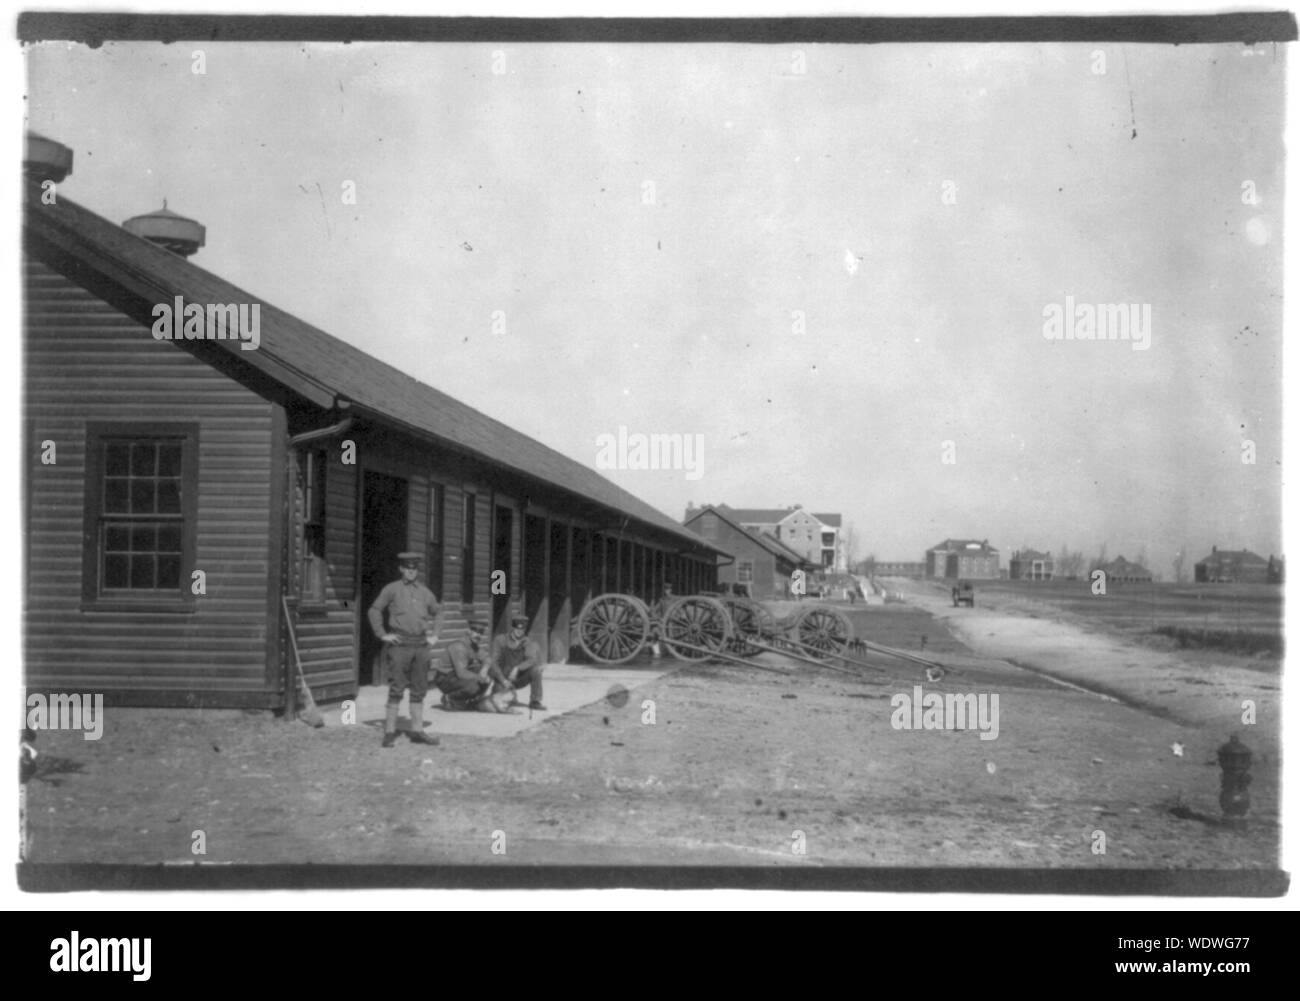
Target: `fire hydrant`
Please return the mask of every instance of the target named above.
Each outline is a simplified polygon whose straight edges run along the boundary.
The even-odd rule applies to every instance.
[[[1241,818],[1248,812],[1250,805],[1248,788],[1253,778],[1249,773],[1253,754],[1234,734],[1217,752],[1218,762],[1222,771],[1219,801],[1224,816],[1228,818]]]

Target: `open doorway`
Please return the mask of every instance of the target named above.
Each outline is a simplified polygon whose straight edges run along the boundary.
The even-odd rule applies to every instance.
[[[364,471],[362,480],[360,576],[361,617],[360,660],[358,667],[358,685],[382,684],[386,679],[380,661],[383,645],[375,636],[368,622],[369,607],[386,584],[399,578],[397,555],[406,548],[408,535],[408,480],[371,471]]]
[[[554,520],[550,524],[549,553],[548,608],[549,628],[549,649],[543,647],[549,663],[566,663],[568,658],[571,614],[568,575],[570,536],[569,525]]]
[[[523,596],[524,600],[523,612],[529,619],[529,635],[546,651],[548,647],[548,618],[546,614],[548,537],[546,518],[533,515],[524,515],[524,553],[522,573]]]
[[[501,634],[508,631],[512,597],[516,589],[516,583],[512,580],[511,567],[514,513],[510,507],[497,505],[494,510],[493,539],[493,571],[500,570],[505,572],[506,594],[492,593],[492,627],[493,635]]]

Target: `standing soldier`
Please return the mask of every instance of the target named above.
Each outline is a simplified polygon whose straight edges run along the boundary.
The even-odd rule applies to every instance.
[[[671,581],[664,580],[661,598],[650,608],[651,626],[651,649],[653,657],[658,658],[662,656],[662,648],[661,643],[663,622],[668,608],[676,599]]]
[[[391,748],[396,741],[399,704],[405,690],[409,688],[411,726],[407,736],[412,742],[437,745],[440,738],[423,732],[423,701],[427,693],[432,649],[441,628],[441,609],[434,594],[418,580],[421,556],[413,552],[403,552],[398,555],[401,578],[385,586],[370,607],[367,617],[375,634],[386,646],[384,658],[388,663],[389,687],[382,747]],[[387,629],[383,622],[387,611]]]
[[[542,702],[544,665],[539,645],[525,635],[529,619],[521,614],[511,617],[511,629],[509,633],[495,637],[492,643],[490,663],[494,671],[498,673],[500,678],[514,690],[526,685],[530,688],[529,709],[545,712],[546,707]]]

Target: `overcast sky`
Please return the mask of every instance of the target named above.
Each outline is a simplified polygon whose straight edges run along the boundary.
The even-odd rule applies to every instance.
[[[838,510],[857,528],[860,555],[915,560],[944,536],[986,537],[1005,554],[1022,545],[1148,555],[1151,568],[1165,577],[1180,546],[1196,561],[1214,545],[1280,553],[1284,49],[1280,47],[1105,45],[457,45],[107,44],[96,50],[59,43],[28,48],[30,127],[74,148],[75,168],[60,193],[117,222],[167,204],[207,225],[207,244],[193,261],[586,464],[597,464],[597,437],[619,431],[703,436],[703,471],[611,471],[609,477],[678,519],[689,501]],[[1150,305],[1150,345],[1045,339],[1045,308],[1075,303]],[[1255,464],[1242,463],[1243,440],[1254,441]],[[355,182],[356,205],[343,204],[346,181]]]

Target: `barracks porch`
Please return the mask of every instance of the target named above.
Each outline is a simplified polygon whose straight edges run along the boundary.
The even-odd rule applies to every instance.
[[[576,616],[588,598],[612,590],[655,601],[667,579],[680,595],[714,588],[721,550],[599,474],[224,281],[187,260],[207,236],[200,225],[168,211],[116,225],[65,198],[46,205],[40,183],[70,170],[71,150],[33,136],[27,148],[23,246],[25,506],[25,682],[29,691],[103,692],[107,704],[293,708],[297,682],[288,629],[293,629],[309,686],[320,701],[349,697],[376,678],[377,645],[364,614],[381,587],[397,577],[396,554],[409,548],[426,554],[424,576],[444,607],[444,624],[435,660],[473,617],[490,618],[497,633],[519,612],[551,662],[565,661],[576,644]],[[155,307],[179,297],[188,304],[257,304],[261,324],[256,350],[240,339],[156,339]]]

